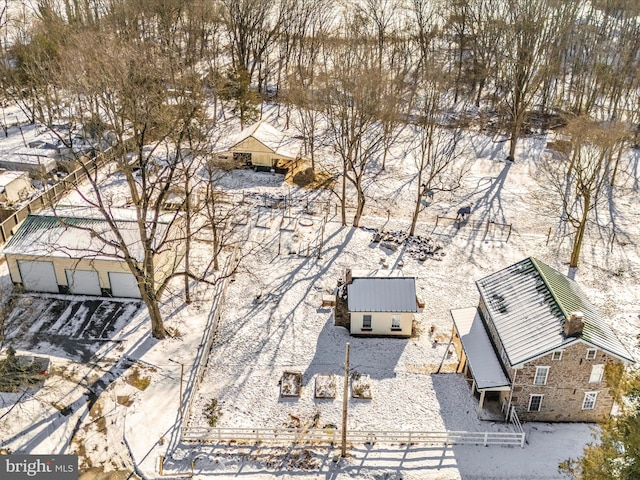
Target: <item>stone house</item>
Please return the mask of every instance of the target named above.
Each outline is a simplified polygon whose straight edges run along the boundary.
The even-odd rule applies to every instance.
[[[466,372],[471,377],[473,391],[479,398],[479,413],[486,402],[497,402],[506,413],[514,408],[520,419],[526,421],[569,422],[596,422],[608,418],[614,403],[606,378],[606,365],[625,365],[635,362],[631,355],[614,333],[605,319],[589,301],[576,282],[540,261],[530,257],[475,282],[480,294],[479,306],[451,311],[454,324],[454,343],[460,359],[458,370]]]

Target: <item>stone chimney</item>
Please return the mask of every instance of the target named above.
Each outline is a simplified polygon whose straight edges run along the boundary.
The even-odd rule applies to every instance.
[[[352,271],[349,267],[347,270],[346,268],[345,279],[345,284],[349,285],[350,284],[352,283]]]
[[[564,333],[566,337],[578,337],[582,334],[584,325],[584,314],[579,311],[571,312],[569,318],[565,320],[564,327]]]

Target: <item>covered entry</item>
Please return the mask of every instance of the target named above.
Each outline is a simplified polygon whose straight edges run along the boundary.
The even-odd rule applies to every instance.
[[[53,263],[48,261],[37,261],[19,260],[17,263],[24,290],[28,291],[58,293],[59,290]]]
[[[460,359],[459,371],[470,372],[473,380],[472,390],[480,393],[478,413],[482,410],[486,395],[496,397],[501,391],[510,391],[511,385],[497,356],[483,323],[479,311],[475,307],[451,310],[454,327],[454,338]]]

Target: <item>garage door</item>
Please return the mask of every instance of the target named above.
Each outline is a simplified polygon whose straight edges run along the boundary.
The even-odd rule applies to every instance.
[[[23,286],[26,291],[59,293],[57,281],[54,269],[52,262],[42,261],[28,261],[18,260],[18,266]]]
[[[109,276],[111,287],[112,296],[115,297],[140,298],[141,297],[138,285],[133,274],[127,273],[123,273],[109,272]]]
[[[67,281],[69,288],[69,292],[73,294],[92,295],[101,295],[98,273],[96,271],[86,270],[65,270]]]

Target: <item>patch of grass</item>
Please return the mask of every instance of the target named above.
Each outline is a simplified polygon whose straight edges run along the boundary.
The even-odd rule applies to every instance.
[[[7,357],[0,361],[0,391],[5,392],[17,392],[23,387],[30,387],[41,384],[45,377],[41,373],[44,367],[39,361],[34,361],[33,357],[26,356],[16,356],[15,351],[11,345],[7,350]]]
[[[142,391],[144,391],[150,385],[151,379],[149,376],[142,376],[139,368],[133,367],[129,376],[126,377],[126,382],[130,385]]]
[[[207,420],[210,427],[215,427],[221,415],[221,408],[218,404],[218,400],[216,398],[212,398],[209,402],[205,407],[204,412],[205,417]]]
[[[133,399],[131,399],[129,395],[124,395],[120,396],[120,395],[116,397],[116,399],[117,403],[126,407],[130,407],[133,403]]]
[[[72,407],[69,405],[65,406],[59,405],[61,404],[54,403],[53,406],[55,408],[62,414],[66,416],[70,415],[73,411]]]
[[[99,432],[106,431],[106,420],[103,414],[102,408],[100,402],[96,402],[92,407],[89,413],[89,415],[94,421]]]

